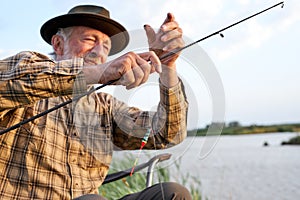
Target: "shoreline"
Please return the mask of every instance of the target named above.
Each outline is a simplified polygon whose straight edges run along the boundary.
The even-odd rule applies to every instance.
[[[245,126],[237,125],[233,126],[229,125],[225,125],[220,123],[214,123],[204,128],[200,128],[192,130],[188,130],[188,136],[205,136],[207,133],[208,129],[214,127],[218,130],[222,129],[221,135],[232,135],[251,134],[272,133],[279,132],[300,132],[300,124],[288,124],[268,125],[255,125]],[[220,133],[216,133],[217,136]],[[211,132],[212,134],[213,136],[213,132]]]
[[[282,145],[300,145],[300,124],[287,124],[265,125],[258,125],[242,126],[237,123],[226,125],[225,125],[221,123],[214,123],[209,126],[207,126],[204,128],[196,129],[187,131],[187,136],[194,136],[192,137],[199,136],[207,136],[207,132],[209,128],[214,127],[218,130],[222,129],[221,135],[241,135],[256,134],[277,133],[282,133],[286,132],[295,133],[299,133],[298,136],[292,138],[288,141],[284,141],[283,140]],[[219,132],[213,133],[215,132],[210,132],[211,137],[212,136],[220,134]]]

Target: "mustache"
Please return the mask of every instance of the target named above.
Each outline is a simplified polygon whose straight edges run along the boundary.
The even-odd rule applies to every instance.
[[[92,64],[96,65],[104,63],[102,61],[102,57],[97,54],[93,52],[88,52],[90,53],[85,54],[83,57],[84,60],[87,65],[91,65]]]

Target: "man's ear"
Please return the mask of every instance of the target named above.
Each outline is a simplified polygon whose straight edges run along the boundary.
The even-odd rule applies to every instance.
[[[53,35],[51,41],[51,43],[56,54],[57,55],[61,56],[62,54],[63,56],[64,51],[63,53],[64,49],[64,41],[62,37],[58,35]]]

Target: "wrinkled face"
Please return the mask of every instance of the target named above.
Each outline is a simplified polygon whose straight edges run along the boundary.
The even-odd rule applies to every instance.
[[[66,38],[60,37],[62,41],[59,45],[61,49],[56,49],[54,48],[57,55],[57,60],[70,59],[76,57],[80,57],[84,58],[85,65],[95,65],[105,63],[111,48],[111,41],[109,37],[105,34],[97,30],[88,27],[80,26],[76,26],[72,27],[70,35]]]

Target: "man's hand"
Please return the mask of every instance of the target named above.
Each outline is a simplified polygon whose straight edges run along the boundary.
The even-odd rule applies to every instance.
[[[104,64],[98,65],[96,69],[98,70],[97,75],[98,73],[98,83],[106,83],[111,80],[115,80],[119,79],[115,84],[126,86],[127,90],[138,86],[146,82],[150,74],[156,71],[156,72],[161,73],[162,69],[161,68],[161,62],[157,56],[154,52],[150,51],[150,52],[141,53],[137,54],[132,52],[127,53],[109,62]],[[99,74],[101,75],[99,80]]]
[[[107,63],[99,65],[87,67],[83,69],[88,84],[105,83],[109,81],[120,79],[114,84],[124,85],[128,89],[136,87],[146,82],[150,74],[156,71],[156,72],[160,73],[160,81],[167,87],[174,87],[179,81],[177,76],[175,60],[179,57],[179,52],[159,61],[159,57],[171,51],[173,51],[184,46],[184,42],[182,38],[182,30],[177,23],[173,14],[169,13],[156,34],[151,26],[147,25],[144,25],[148,40],[150,52],[147,52],[138,54],[131,52],[125,54]]]
[[[175,19],[174,15],[170,13],[168,13],[166,18],[157,33],[156,34],[154,30],[151,26],[147,25],[143,25],[146,32],[148,38],[148,42],[150,50],[155,52],[156,53],[158,57],[160,57],[165,54],[176,49],[180,48],[184,46],[184,42],[182,38],[182,30],[179,26]],[[167,66],[172,68],[175,64],[175,62],[179,55],[179,53],[177,53],[165,59],[161,60],[162,64]]]
[[[158,57],[162,56],[177,49],[184,47],[184,42],[182,38],[182,30],[179,26],[175,19],[174,14],[168,13],[166,18],[156,34],[154,30],[151,26],[147,25],[144,26],[145,31],[148,38],[149,49],[155,52]],[[172,87],[176,85],[179,81],[176,70],[176,64],[175,62],[179,56],[179,52],[166,58],[161,60],[162,66],[162,73],[160,73],[160,80],[163,85],[167,87]]]

